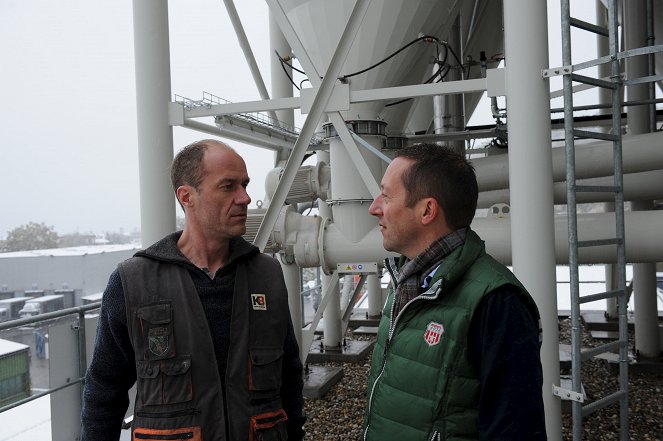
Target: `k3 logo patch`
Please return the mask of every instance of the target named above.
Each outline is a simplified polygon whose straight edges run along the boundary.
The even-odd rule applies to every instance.
[[[251,298],[252,306],[253,310],[265,310],[267,309],[266,304],[266,296],[263,294],[251,294]]]
[[[435,322],[430,322],[428,325],[426,330],[424,334],[424,339],[429,346],[433,346],[439,343],[444,332],[443,325]]]

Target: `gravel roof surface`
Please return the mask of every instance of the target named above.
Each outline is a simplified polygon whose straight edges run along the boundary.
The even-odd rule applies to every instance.
[[[330,366],[342,366],[344,373],[343,378],[321,399],[305,399],[305,411],[309,417],[305,427],[308,440],[344,440],[360,440],[362,420],[366,402],[367,380],[371,355],[362,363],[326,363]],[[631,372],[629,376],[629,408],[630,440],[663,441],[663,374],[647,374]],[[589,400],[600,398],[618,389],[618,375],[605,360],[592,359],[583,363],[583,383]],[[583,422],[583,440],[590,441],[619,440],[619,414],[618,403],[589,415]],[[562,413],[562,431],[564,440],[572,440],[572,422],[570,414]],[[560,343],[570,344],[570,319],[561,319],[560,324]],[[583,335],[583,346],[594,346],[600,342],[593,339],[586,331]],[[354,335],[349,331],[348,339],[365,339],[369,337]],[[571,374],[562,369],[561,374]]]

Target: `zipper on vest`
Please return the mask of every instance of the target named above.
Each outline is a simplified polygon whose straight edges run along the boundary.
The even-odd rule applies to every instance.
[[[409,305],[418,300],[432,300],[437,298],[437,295],[429,296],[424,296],[423,294],[418,296],[406,303],[396,317],[394,317],[395,301],[392,300],[389,331],[384,348],[382,366],[380,372],[376,377],[375,381],[372,386],[368,401],[368,414],[370,415],[370,411],[375,390],[385,369],[388,352],[398,319]],[[394,295],[395,296],[397,287],[396,280],[391,263],[391,259],[386,259],[386,266],[392,279]],[[442,282],[442,279],[440,279],[424,293],[436,293]],[[367,420],[366,427],[363,438],[366,441],[366,437],[370,426],[370,416]],[[439,440],[439,432],[437,439],[433,438],[433,441]]]
[[[152,412],[140,411],[136,412],[136,416],[140,417],[149,418],[166,418],[182,416],[193,415],[200,413],[199,409],[184,409],[184,410],[164,412]]]
[[[384,348],[382,365],[379,374],[377,375],[370,392],[368,400],[368,416],[363,438],[366,441],[367,434],[370,426],[370,410],[372,405],[373,397],[376,388],[384,371],[390,344],[393,333],[395,303],[392,299],[389,331]],[[392,265],[393,259],[391,258],[385,261],[387,269],[392,280],[394,295],[397,287],[397,280]]]
[[[440,441],[440,433],[437,431],[435,431],[432,436],[431,441]]]

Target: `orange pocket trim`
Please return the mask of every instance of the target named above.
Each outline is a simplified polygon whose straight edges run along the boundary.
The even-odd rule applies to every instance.
[[[289,420],[288,419],[287,415],[283,409],[278,410],[273,412],[268,412],[257,415],[251,417],[251,427],[254,431],[273,427],[280,422]]]
[[[201,427],[185,427],[187,428],[169,429],[159,429],[139,428],[135,428],[133,433],[132,440],[134,441],[147,440],[161,440],[178,441],[182,440],[191,441],[203,441]]]

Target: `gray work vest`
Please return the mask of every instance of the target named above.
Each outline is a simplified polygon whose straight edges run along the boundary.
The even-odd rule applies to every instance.
[[[188,439],[193,441],[254,440],[288,439],[285,424],[287,417],[281,406],[281,383],[283,346],[288,324],[287,294],[275,278],[281,274],[278,263],[266,255],[259,254],[237,264],[230,331],[231,339],[227,363],[226,380],[227,420],[224,415],[224,399],[211,335],[206,317],[191,277],[184,267],[143,257],[135,257],[119,265],[125,297],[129,333],[135,353],[137,377],[137,390],[131,439]]]

